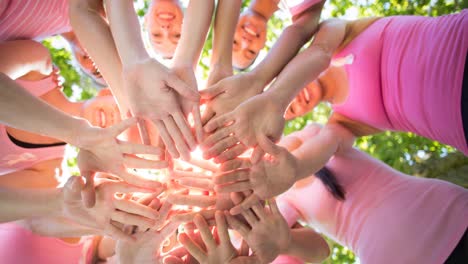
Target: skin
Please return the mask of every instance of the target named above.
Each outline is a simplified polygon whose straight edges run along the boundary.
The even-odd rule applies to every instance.
[[[159,54],[164,58],[172,58],[174,54],[181,37],[184,14],[182,10],[180,2],[176,0],[153,0],[145,17],[145,27],[154,51]]]

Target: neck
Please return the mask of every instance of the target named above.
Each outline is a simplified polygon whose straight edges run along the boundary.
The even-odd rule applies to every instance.
[[[278,6],[279,0],[252,0],[251,5],[250,3],[249,9],[256,13],[265,18],[265,20],[269,20],[275,11],[278,10]]]
[[[340,103],[346,100],[347,94],[347,84],[346,73],[343,67],[329,67],[317,80],[319,88],[320,87],[322,94],[322,101],[326,101],[332,104]]]

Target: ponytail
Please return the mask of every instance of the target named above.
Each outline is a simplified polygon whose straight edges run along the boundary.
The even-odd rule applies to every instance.
[[[327,167],[324,167],[318,171],[315,175],[318,179],[320,179],[325,186],[332,195],[337,199],[342,201],[345,200],[345,193],[344,189],[338,182],[335,176]]]

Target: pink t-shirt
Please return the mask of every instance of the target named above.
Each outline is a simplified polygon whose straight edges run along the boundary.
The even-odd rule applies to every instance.
[[[91,263],[92,254],[91,242],[89,238],[83,238],[78,244],[70,244],[56,238],[39,236],[24,228],[14,223],[0,224],[0,263],[31,264],[31,263],[40,264],[78,264]]]
[[[58,34],[71,31],[68,14],[68,0],[2,0],[0,3],[0,42],[9,40],[30,39],[40,40],[47,37]]]
[[[343,245],[352,249],[364,264],[422,263],[427,264],[442,264],[454,249],[468,226],[468,190],[445,181],[409,176],[399,172],[362,152],[353,149],[344,153],[337,154],[327,163],[327,167],[332,171],[346,192],[346,201],[337,201],[319,180],[311,178],[303,180],[278,198],[280,209],[290,225],[300,218],[311,226]]]
[[[25,148],[18,146],[12,142],[8,136],[5,126],[0,125],[0,176],[11,173],[23,170],[41,162],[58,158],[62,158],[64,153],[64,146],[56,146],[40,148]],[[37,97],[38,97],[46,93],[55,88],[57,85],[53,80],[52,74],[51,76],[39,81],[26,81],[16,80],[16,82],[22,86],[32,94]]]
[[[303,12],[316,4],[321,2],[323,0],[284,0],[285,5],[286,5],[290,12],[293,17]]]
[[[337,54],[333,59],[344,59],[349,85],[349,96],[343,104],[333,106],[334,111],[350,118],[383,130],[407,131],[454,146],[468,156],[468,147],[464,134],[461,112],[461,97],[464,67],[468,48],[468,10],[464,10],[459,13],[438,17],[406,16],[387,17],[379,19],[362,32]]]

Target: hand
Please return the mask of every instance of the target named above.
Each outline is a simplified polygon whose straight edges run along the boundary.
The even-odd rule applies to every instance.
[[[286,251],[291,240],[291,234],[290,229],[286,221],[280,212],[275,200],[274,199],[269,201],[269,207],[263,208],[258,199],[253,208],[242,212],[243,217],[245,218],[248,224],[243,223],[234,217],[226,213],[226,217],[230,227],[239,232],[241,235],[247,242],[253,253],[251,257],[256,258],[256,263],[269,263],[275,259],[280,254]],[[237,198],[235,202],[240,202]]]
[[[266,138],[262,137],[259,142],[261,148],[265,150],[270,156],[264,157],[261,162],[254,164],[250,168],[233,170],[228,172],[222,173],[214,177],[215,189],[218,193],[235,192],[241,192],[251,190],[261,199],[269,199],[286,191],[295,183],[298,166],[298,162],[296,158],[284,148],[276,145]]]
[[[116,253],[121,264],[134,263],[142,264],[149,263],[162,263],[163,255],[161,254],[161,250],[163,243],[169,236],[175,232],[179,225],[177,222],[171,222],[166,225],[157,231],[152,229],[148,231],[136,234],[136,242],[129,242],[125,240],[118,240],[116,246]],[[150,206],[154,209],[159,209],[160,215],[160,219],[166,219],[170,210],[171,206],[167,201],[163,203],[151,201]]]
[[[132,240],[131,236],[125,234],[117,225],[121,226],[125,224],[135,225],[145,229],[152,227],[159,216],[157,211],[129,199],[121,195],[117,196],[116,193],[144,192],[143,193],[153,192],[153,190],[136,187],[122,181],[115,181],[107,179],[99,179],[96,183],[96,205],[90,209],[84,207],[81,198],[80,192],[83,186],[82,178],[72,176],[67,182],[62,190],[62,215],[82,225],[100,230],[105,234],[117,239]],[[163,191],[160,188],[159,192]]]
[[[202,121],[204,125],[211,119],[232,111],[243,102],[252,97],[262,92],[264,87],[263,84],[258,82],[255,77],[249,73],[243,73],[222,79],[218,82],[210,87],[199,92],[203,100],[207,100],[205,104],[207,109],[203,112]]]
[[[127,95],[129,108],[134,116],[145,118],[152,121],[158,129],[161,137],[172,157],[177,159],[180,155],[185,159],[189,160],[189,153],[191,149],[195,148],[196,142],[193,136],[189,125],[184,115],[180,104],[185,101],[199,102],[199,93],[179,79],[175,73],[171,72],[166,68],[153,59],[146,59],[124,70],[125,91]]]
[[[94,205],[95,196],[94,191],[94,174],[97,172],[107,172],[119,177],[133,185],[156,189],[162,187],[159,182],[141,177],[127,172],[127,168],[163,168],[168,166],[166,161],[149,160],[133,156],[137,154],[146,154],[159,155],[161,151],[156,147],[137,144],[121,141],[115,138],[121,133],[135,123],[135,119],[127,119],[116,125],[105,129],[94,127],[88,127],[79,138],[81,142],[77,143],[81,149],[77,158],[78,166],[83,177],[86,178],[86,185],[82,192],[83,200],[86,206],[91,207]]]
[[[197,101],[184,100],[184,97],[178,96],[185,117],[188,117],[189,114],[192,113],[196,135],[198,142],[202,142],[204,134],[203,130],[202,125],[199,102]],[[186,67],[173,67],[172,69],[175,74],[191,88],[198,93],[198,87],[196,78],[192,66],[188,66]]]
[[[302,116],[314,109],[317,104],[317,99],[314,98],[318,96],[314,90],[312,85],[307,85],[293,100],[288,107],[285,113],[285,119],[290,120],[300,116]]]
[[[223,66],[219,65],[210,65],[210,70],[209,72],[207,81],[206,86],[209,87],[215,84],[224,79],[233,75],[232,65]]]
[[[237,107],[234,111],[210,120],[204,127],[206,133],[214,133],[205,139],[202,148],[205,149],[205,153],[209,153],[209,157],[218,157],[214,160],[221,163],[234,158],[241,154],[239,150],[240,146],[256,147],[260,137],[267,137],[276,142],[280,139],[284,126],[285,121],[283,116],[284,114],[280,107],[265,94],[261,94],[251,98]],[[252,155],[252,163],[256,163],[263,155],[261,148],[257,148]]]
[[[194,219],[195,224],[200,232],[206,251],[199,245],[193,241],[190,237],[183,233],[179,237],[179,241],[196,260],[201,263],[208,264],[229,263],[237,257],[238,253],[231,243],[225,218],[221,211],[217,211],[215,215],[216,223],[216,232],[219,239],[219,244],[217,243],[215,238],[212,234],[208,225],[203,217],[198,214]]]
[[[120,112],[116,103],[112,95],[106,96],[98,96],[86,101],[83,105],[81,111],[81,116],[86,119],[94,126],[100,127],[102,128],[109,127],[118,123],[121,121]]]

